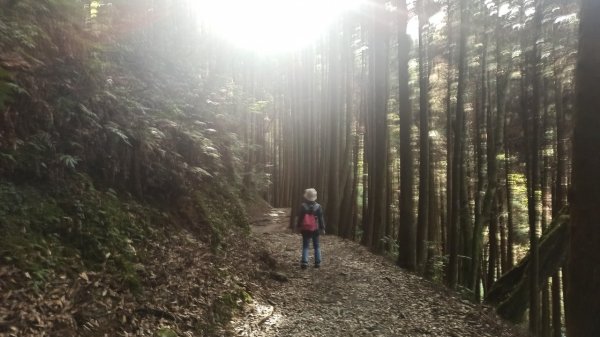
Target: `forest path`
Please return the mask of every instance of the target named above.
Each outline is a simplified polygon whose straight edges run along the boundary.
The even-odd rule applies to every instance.
[[[276,271],[268,280],[264,294],[257,296],[241,315],[232,322],[233,335],[242,336],[383,336],[489,337],[522,336],[515,329],[500,321],[492,310],[460,299],[442,287],[399,269],[383,257],[375,255],[356,243],[333,236],[321,236],[323,261],[320,270],[310,267],[305,270],[299,268],[301,240],[298,234],[294,234],[288,229],[289,209],[274,209],[254,221],[253,234],[265,243],[264,248],[268,253]]]

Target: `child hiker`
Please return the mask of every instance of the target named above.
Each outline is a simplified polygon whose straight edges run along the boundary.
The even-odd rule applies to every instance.
[[[325,225],[322,207],[316,202],[317,196],[317,191],[313,188],[305,189],[304,196],[304,201],[301,206],[297,217],[296,227],[302,235],[302,244],[301,267],[302,269],[306,269],[308,265],[309,244],[310,244],[311,239],[313,243],[314,253],[314,267],[319,269],[321,261],[321,254],[319,244],[319,234],[325,234]]]

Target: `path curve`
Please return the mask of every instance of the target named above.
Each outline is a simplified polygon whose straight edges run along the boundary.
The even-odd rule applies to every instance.
[[[499,319],[490,309],[461,299],[441,286],[401,270],[385,258],[373,254],[354,242],[327,235],[322,237],[322,267],[318,269],[310,268],[303,270],[299,268],[299,258],[302,239],[288,230],[289,209],[274,209],[253,222],[253,234],[265,243],[264,248],[273,259],[277,270],[267,282],[264,294],[259,295],[232,324],[233,335],[258,337],[275,336],[346,336],[459,337],[514,337],[522,335]]]

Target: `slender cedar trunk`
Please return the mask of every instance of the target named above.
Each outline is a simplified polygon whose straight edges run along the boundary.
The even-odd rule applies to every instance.
[[[354,148],[353,152],[354,156],[353,161],[353,172],[352,187],[351,200],[353,212],[352,213],[352,220],[351,227],[348,232],[347,238],[352,240],[356,240],[356,230],[359,223],[359,211],[357,203],[358,199],[358,186],[360,182],[359,171],[359,162],[360,136],[357,131],[354,135]]]
[[[476,194],[474,198],[474,218],[473,237],[471,249],[471,260],[469,273],[472,275],[466,281],[467,288],[473,291],[477,285],[476,280],[478,276],[480,264],[477,260],[477,255],[481,255],[483,238],[482,231],[479,227],[482,223],[481,219],[482,213],[482,203],[485,190],[485,174],[484,170],[485,158],[483,146],[485,139],[485,134],[483,126],[484,122],[484,116],[483,98],[481,94],[483,89],[479,84],[478,86],[475,105],[476,109],[474,114],[475,130],[477,130],[475,134],[476,140],[474,143],[476,156],[475,163],[477,175]]]
[[[427,252],[427,242],[429,206],[429,153],[430,149],[429,136],[429,79],[426,31],[425,26],[428,19],[425,12],[426,5],[425,0],[418,0],[419,12],[419,57],[419,79],[420,113],[419,118],[420,124],[419,128],[420,134],[419,165],[419,183],[418,206],[417,239],[417,268],[420,272],[424,271]]]
[[[313,72],[309,70],[307,65],[309,63],[305,54],[301,54],[297,56],[297,62],[295,67],[294,88],[293,93],[295,97],[294,106],[294,110],[292,115],[294,136],[293,141],[295,145],[294,172],[294,184],[292,188],[292,213],[295,212],[302,199],[302,194],[304,190],[311,181],[310,175],[311,157],[311,152],[309,139],[312,133],[310,129],[310,107],[308,104],[310,94],[308,84],[309,76],[313,76]],[[295,214],[292,214],[291,221],[295,220]]]
[[[526,153],[527,160],[528,206],[530,254],[530,266],[529,279],[530,289],[529,330],[532,335],[538,336],[540,331],[540,315],[539,272],[539,258],[537,225],[538,221],[537,212],[537,201],[536,192],[539,188],[539,150],[540,90],[541,73],[539,64],[540,58],[540,53],[538,45],[538,41],[541,36],[541,29],[543,14],[542,0],[535,0],[535,12],[533,22],[533,49],[531,55],[531,60],[533,89],[531,99],[531,119],[528,127],[526,131],[526,137],[529,143]]]
[[[354,138],[352,134],[352,114],[349,107],[346,112],[346,125],[345,132],[346,136],[345,143],[346,141],[343,159],[343,168],[340,186],[343,190],[340,201],[341,205],[339,212],[339,235],[345,238],[349,238],[355,212],[354,192],[354,179],[355,179],[353,159],[354,155]]]
[[[485,245],[487,246],[483,248],[482,252],[482,256],[480,268],[481,271],[478,276],[478,282],[482,283],[484,293],[487,295],[488,291],[491,286],[491,285],[487,284],[487,265],[489,250],[489,245]]]
[[[298,153],[299,153],[298,149],[299,143],[297,140],[298,129],[291,126],[290,135],[292,139],[291,144],[291,174],[290,174],[292,182],[291,187],[291,198],[292,204],[290,218],[290,228],[293,228],[296,215],[296,206],[300,198],[296,192],[300,191],[299,182],[299,178],[300,174],[299,165],[295,164],[299,162]],[[290,94],[292,96],[291,109],[291,115],[290,120],[292,121],[291,125],[295,124],[295,118],[300,115],[300,111],[298,111],[298,98],[295,94],[297,89],[297,73],[296,66],[292,65],[291,87]]]
[[[288,170],[289,166],[288,158],[289,154],[288,147],[288,140],[283,137],[279,137],[278,155],[279,161],[278,173],[279,181],[279,189],[277,193],[277,197],[279,201],[278,207],[285,207],[290,206],[290,201],[288,198],[288,189],[290,178]],[[279,116],[278,127],[279,125],[280,135],[284,134],[289,134],[288,132],[289,122],[287,118],[289,114],[289,99],[284,87],[280,97],[281,105],[281,112]],[[285,81],[288,82],[287,75],[285,77]]]
[[[352,22],[349,20],[345,20],[343,34],[344,36],[342,60],[344,70],[345,96],[345,107],[343,110],[345,113],[345,143],[343,180],[344,192],[342,198],[342,206],[340,210],[340,228],[344,228],[340,234],[345,238],[350,238],[354,221],[356,215],[355,202],[356,185],[355,181],[358,162],[357,155],[357,140],[356,133],[353,132],[354,112],[353,101],[354,97],[353,92],[353,80],[354,68],[352,42]]]
[[[328,176],[326,212],[328,222],[327,226],[328,230],[331,234],[338,234],[339,217],[340,209],[340,196],[344,185],[340,186],[341,146],[341,134],[340,129],[342,122],[341,118],[342,114],[341,107],[341,88],[343,88],[342,73],[342,68],[340,64],[339,32],[338,25],[334,25],[331,31],[331,37],[329,41],[329,56],[328,79],[329,95],[328,99],[329,127],[328,135],[330,151],[328,170]]]
[[[387,197],[387,186],[386,182],[388,155],[388,127],[387,123],[388,77],[388,27],[386,17],[385,4],[385,0],[380,0],[374,8],[374,15],[372,20],[373,28],[372,68],[374,97],[373,103],[375,123],[374,146],[375,159],[373,163],[374,170],[370,172],[376,176],[373,177],[374,185],[374,201],[368,206],[373,207],[373,233],[370,245],[375,252],[383,252],[384,245],[382,240],[385,233],[385,220],[386,210],[388,206]]]
[[[438,194],[439,216],[440,232],[439,231],[440,239],[439,243],[440,247],[440,254],[445,256],[447,252],[447,234],[446,236],[447,230],[447,220],[445,216],[447,214],[447,210],[445,208],[446,202],[443,191],[443,185],[441,177],[438,182],[437,190],[439,191]]]
[[[281,191],[279,193],[280,205],[291,206],[290,193],[290,188],[289,188],[291,180],[290,149],[290,139],[289,135],[291,134],[290,127],[291,123],[289,119],[291,109],[291,105],[290,94],[289,96],[291,81],[289,71],[285,74],[286,88],[282,90],[283,112],[281,116],[280,126],[282,134],[288,135],[288,137],[282,137],[279,150],[280,168]]]
[[[551,205],[549,186],[550,160],[548,153],[551,148],[551,143],[548,136],[550,131],[549,120],[549,115],[548,80],[544,78],[543,95],[543,110],[542,123],[543,127],[539,136],[542,140],[542,158],[541,187],[542,210],[541,219],[541,224],[542,234],[547,232],[549,213]],[[541,313],[541,337],[551,337],[551,326],[550,287],[549,279],[544,279],[542,288]]]
[[[296,163],[308,163],[308,165],[302,165],[299,182],[299,190],[296,194],[300,197],[305,188],[311,187],[310,176],[310,168],[312,164],[312,152],[310,148],[311,143],[309,141],[312,133],[310,119],[310,109],[308,105],[309,97],[310,93],[308,89],[308,85],[309,78],[313,75],[312,71],[309,71],[307,56],[306,54],[301,54],[301,74],[299,88],[299,109],[300,113],[297,117],[298,123],[300,123],[308,118],[308,122],[304,127],[298,138],[300,160]],[[298,204],[297,202],[294,206]]]
[[[560,80],[560,74],[558,68],[558,63],[555,59],[554,74],[554,101],[556,117],[555,126],[556,130],[555,149],[555,164],[556,168],[554,182],[555,183],[552,208],[553,214],[553,218],[557,216],[565,204],[565,191],[563,182],[565,177],[565,165],[566,163],[564,141],[564,116],[562,100],[562,88]],[[562,337],[561,286],[561,280],[560,273],[558,272],[552,276],[551,290],[552,300],[552,337]],[[554,50],[554,56],[557,52]]]
[[[483,239],[483,226],[489,218],[491,196],[488,190],[484,192],[484,172],[483,167],[485,159],[483,145],[485,141],[488,151],[494,146],[490,141],[493,136],[489,131],[492,127],[488,112],[490,104],[487,94],[488,89],[487,72],[488,37],[487,30],[487,19],[484,26],[481,60],[481,77],[479,87],[479,93],[476,105],[477,109],[475,113],[476,131],[476,139],[475,146],[477,157],[477,194],[475,197],[475,220],[473,228],[473,236],[471,249],[470,253],[471,259],[469,274],[466,284],[468,289],[475,290],[477,283],[479,272]],[[488,176],[490,173],[490,161],[495,159],[488,156],[487,160],[488,164]],[[482,195],[484,200],[484,206],[482,209]],[[486,183],[490,188],[490,181]],[[488,11],[484,10],[486,17]],[[482,8],[486,8],[484,3]]]
[[[284,120],[287,109],[286,101],[282,90],[278,97],[279,104],[277,108],[277,116],[274,124],[277,130],[277,135],[275,139],[274,157],[275,155],[274,167],[277,177],[277,185],[274,194],[275,201],[274,206],[280,208],[286,206],[284,198],[285,192],[285,181],[288,177],[285,176],[285,172],[286,162],[283,153],[285,145],[282,135],[284,131]]]
[[[552,324],[552,337],[562,337],[562,323],[561,300],[561,296],[560,275],[557,271],[552,277],[551,282],[551,286]]]
[[[499,229],[498,227],[500,238],[500,264],[501,270],[500,274],[503,274],[509,270],[507,263],[507,250],[506,227],[506,217],[500,215],[499,222]],[[498,189],[497,193],[499,197],[498,210],[498,215],[505,214],[504,209],[506,198],[502,194],[502,190]]]
[[[480,303],[482,302],[482,298],[486,295],[487,288],[485,287],[485,283],[484,279],[483,274],[485,271],[485,265],[484,260],[486,257],[485,248],[483,248],[482,251],[482,259],[481,263],[479,267],[480,272],[476,280],[475,293],[475,299],[476,303]]]
[[[527,197],[528,211],[529,233],[529,247],[531,254],[531,260],[529,265],[530,271],[530,289],[529,293],[530,297],[529,326],[530,332],[533,336],[537,336],[539,331],[539,316],[540,312],[539,305],[538,272],[539,267],[537,227],[537,200],[536,195],[538,176],[538,139],[537,135],[538,113],[537,103],[532,103],[533,117],[529,124],[526,134],[527,143]],[[534,89],[534,93],[532,97],[532,102],[537,102],[536,95],[536,89]],[[534,88],[538,85],[534,84]]]
[[[508,147],[509,146],[505,146],[504,157],[505,188],[506,194],[507,222],[507,261],[508,269],[512,269],[514,265],[515,260],[514,255],[514,237],[513,208],[512,199],[511,178],[510,153]],[[504,136],[506,142],[506,116],[504,120],[505,129]]]
[[[598,90],[600,82],[600,40],[597,35],[600,30],[600,2],[596,0],[581,0],[579,40],[579,48],[576,75],[577,107],[574,122],[571,218],[571,242],[568,268],[566,325],[568,337],[600,336],[600,302],[597,298],[600,294],[600,249],[600,205],[600,157],[597,152],[600,147],[600,96]]]
[[[470,200],[472,200],[471,186],[469,177],[473,175],[471,161],[465,160],[465,158],[470,158],[470,146],[467,145],[469,140],[473,139],[466,128],[466,116],[465,114],[464,134],[461,138],[461,146],[463,150],[460,180],[460,225],[459,225],[461,236],[459,246],[459,255],[465,257],[469,256],[472,244],[473,234],[472,211],[470,205]],[[460,285],[465,285],[470,276],[469,271],[470,265],[466,259],[459,259],[459,265],[460,269],[458,281]]]
[[[496,200],[492,200],[491,213],[489,220],[489,252],[486,283],[489,287],[493,284],[496,278],[496,265],[498,254],[497,226],[498,224],[496,213],[497,215],[497,204]]]
[[[374,214],[376,210],[375,202],[375,195],[378,193],[375,186],[375,178],[377,173],[376,168],[376,156],[375,149],[376,139],[375,112],[374,103],[375,99],[374,70],[374,57],[375,47],[372,45],[375,40],[373,31],[374,27],[374,22],[372,21],[373,13],[368,16],[367,28],[367,40],[370,45],[367,51],[367,76],[368,80],[367,84],[366,119],[367,123],[366,134],[366,141],[368,174],[367,178],[368,182],[368,198],[366,218],[367,226],[363,234],[363,244],[370,248],[372,247],[374,227]]]
[[[288,110],[285,88],[281,86],[278,96],[278,100],[279,104],[277,110],[277,115],[275,123],[278,131],[276,138],[276,156],[275,169],[277,173],[277,185],[274,191],[275,195],[275,200],[274,207],[283,207],[286,205],[284,200],[286,181],[288,177],[285,175],[286,169],[286,159],[284,153],[284,148],[286,143],[285,138],[281,136],[285,131],[286,120],[285,120]],[[284,83],[287,82],[287,77],[284,73],[281,77],[281,79]]]
[[[460,24],[458,78],[456,112],[456,117],[454,131],[455,138],[453,151],[452,188],[452,217],[450,220],[450,228],[448,232],[449,240],[449,259],[447,275],[447,283],[451,289],[456,289],[458,282],[458,270],[459,266],[458,259],[460,226],[462,218],[466,215],[462,207],[461,190],[464,184],[463,178],[465,174],[463,161],[464,147],[464,126],[465,122],[464,109],[467,64],[466,59],[467,25],[467,17],[466,0],[461,0],[459,9],[460,15]]]
[[[314,187],[319,191],[319,198],[322,202],[325,210],[328,212],[329,206],[328,205],[329,187],[332,150],[331,144],[332,136],[332,113],[330,104],[332,96],[331,92],[332,80],[330,76],[330,62],[331,55],[330,48],[325,39],[315,47],[315,52],[321,52],[320,69],[314,71],[316,80],[320,82],[321,92],[316,94],[319,99],[316,109],[320,109],[320,113],[317,133],[319,138],[319,152],[321,157],[317,164],[319,174],[315,183],[316,186],[303,186],[303,188]],[[328,213],[324,216],[329,217]]]
[[[362,139],[362,149],[363,154],[362,158],[363,162],[363,168],[362,185],[363,189],[362,194],[362,199],[361,222],[361,226],[363,230],[361,241],[364,245],[365,240],[366,242],[365,235],[366,237],[365,231],[368,225],[368,201],[369,203],[368,196],[369,183],[368,178],[368,165],[366,153],[366,142],[365,140],[366,136],[363,132]]]
[[[430,162],[429,173],[431,180],[429,184],[430,188],[429,193],[429,224],[428,233],[427,258],[425,272],[425,277],[428,279],[433,279],[435,275],[435,260],[439,253],[439,244],[440,240],[439,236],[440,230],[440,211],[438,205],[438,199],[436,195],[436,177],[435,173],[437,164],[432,151],[430,153]]]
[[[504,39],[502,27],[502,19],[497,11],[495,32],[496,48],[495,52],[496,56],[496,114],[494,138],[495,152],[492,154],[495,158],[495,171],[502,162],[497,159],[499,155],[504,154],[504,177],[506,198],[501,198],[500,207],[502,211],[502,205],[506,204],[506,217],[502,220],[501,234],[501,238],[504,242],[501,245],[503,252],[503,272],[508,271],[513,266],[513,236],[512,209],[509,205],[510,201],[508,177],[508,159],[506,151],[502,152],[506,147],[506,111],[510,95],[511,83],[511,75],[513,68],[513,58],[509,57],[505,70],[501,66],[503,59],[502,54],[502,50],[504,46]],[[497,176],[494,180],[497,186],[499,179]],[[501,191],[496,192],[501,195]]]
[[[293,67],[292,90],[289,92],[292,97],[292,109],[290,119],[291,125],[291,130],[293,130],[293,136],[291,140],[292,156],[290,163],[292,166],[292,178],[293,182],[291,186],[292,201],[295,206],[302,197],[298,195],[302,185],[302,177],[305,165],[298,165],[303,155],[303,144],[301,144],[301,134],[305,131],[294,126],[303,113],[301,105],[302,103],[302,85],[304,69],[302,69],[301,62],[302,64],[301,58],[298,54],[294,59]],[[293,207],[293,211],[298,207]],[[306,121],[303,125],[307,125]]]
[[[441,204],[445,206],[445,211],[442,215],[442,219],[443,255],[449,255],[450,237],[448,233],[450,229],[450,222],[452,218],[452,175],[453,164],[452,159],[453,155],[452,151],[453,147],[453,120],[452,91],[452,85],[454,80],[453,73],[453,46],[452,1],[448,0],[446,5],[447,9],[447,59],[446,98],[446,151],[446,197]]]
[[[293,144],[294,146],[293,137],[294,132],[293,129],[293,122],[291,117],[294,110],[294,98],[291,94],[293,87],[293,76],[291,70],[289,74],[288,84],[287,107],[285,128],[286,126],[286,134],[290,137],[286,137],[286,143],[285,154],[286,158],[285,187],[286,191],[285,196],[286,205],[291,206],[293,202],[292,197],[293,197],[294,171],[294,151]],[[294,220],[291,216],[290,221]]]
[[[371,81],[368,72],[370,60],[368,51],[363,51],[362,55],[363,63],[363,123],[364,127],[363,136],[363,201],[362,224],[363,234],[362,232],[361,243],[366,246],[370,245],[372,237],[372,232],[373,216],[372,212],[373,208],[369,205],[374,202],[373,194],[374,186],[372,182],[372,173],[373,151],[372,140],[374,132],[372,131],[373,125],[372,117],[373,113],[372,105],[373,95]]]
[[[399,79],[399,107],[400,129],[400,193],[399,197],[400,213],[399,235],[398,240],[399,244],[398,265],[409,270],[414,270],[416,267],[416,236],[415,219],[413,203],[413,193],[414,179],[413,162],[411,144],[411,137],[412,113],[410,103],[409,77],[408,66],[410,46],[410,39],[406,32],[407,20],[408,13],[407,10],[406,0],[400,0],[399,9],[398,45]]]
[[[318,89],[318,70],[316,66],[317,62],[315,56],[316,52],[314,49],[306,52],[309,57],[308,61],[310,65],[309,78],[309,84],[307,85],[308,101],[306,102],[310,120],[309,141],[309,152],[310,158],[307,176],[309,180],[306,184],[307,187],[317,187],[319,180],[320,171],[319,170],[320,157],[319,153],[320,147],[319,134],[320,134],[319,111],[320,97]]]
[[[345,179],[343,192],[342,195],[341,205],[345,212],[340,215],[339,235],[344,238],[350,238],[351,228],[353,221],[353,216],[355,212],[354,206],[355,204],[353,201],[354,185],[353,172],[352,167],[350,167],[347,179]],[[344,165],[351,165],[351,163],[348,163]]]
[[[368,206],[369,198],[368,200],[370,186],[369,185],[369,171],[368,173],[369,162],[368,135],[366,131],[368,127],[368,118],[369,110],[368,106],[369,102],[369,92],[367,82],[367,62],[366,51],[363,51],[362,55],[361,80],[361,133],[362,164],[362,199],[361,222],[362,233],[361,244],[366,245],[368,230],[369,232]]]
[[[271,194],[271,204],[275,207],[281,207],[280,201],[278,193],[281,189],[280,184],[280,171],[281,163],[280,159],[278,155],[278,150],[280,146],[280,137],[279,133],[280,113],[281,109],[278,90],[274,95],[273,101],[274,111],[273,119],[272,124],[272,158],[271,162],[272,168],[272,174],[273,180]]]
[[[385,246],[384,248],[386,252],[393,252],[394,242],[391,238],[395,237],[394,236],[394,222],[391,205],[394,198],[394,187],[393,156],[393,151],[390,145],[391,141],[389,134],[392,134],[389,131],[387,142],[387,148],[388,152],[387,154],[386,183],[386,199],[385,222]]]

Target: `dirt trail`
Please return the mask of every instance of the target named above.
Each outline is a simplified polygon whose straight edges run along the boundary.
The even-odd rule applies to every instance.
[[[254,221],[253,234],[263,241],[277,271],[272,271],[263,296],[258,296],[231,325],[235,336],[401,336],[410,337],[425,336],[448,337],[496,337],[523,336],[501,321],[489,309],[460,299],[442,287],[399,269],[384,258],[372,254],[358,244],[332,236],[322,236],[322,250],[323,260],[321,269],[310,268],[305,270],[299,269],[299,258],[301,243],[299,235],[291,233],[287,228],[289,221],[289,209],[274,209]]]

